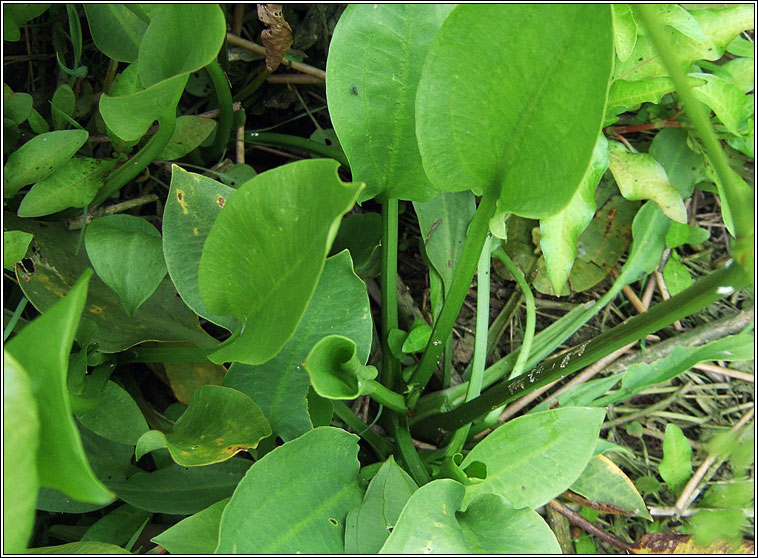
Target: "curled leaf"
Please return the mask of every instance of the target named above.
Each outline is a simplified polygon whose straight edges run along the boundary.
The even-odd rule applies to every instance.
[[[330,335],[322,339],[314,346],[303,365],[309,375],[313,388],[320,396],[330,399],[353,399],[368,392],[366,383],[377,376],[377,371],[375,367],[363,364],[358,357],[356,345],[354,341],[346,337],[338,335]]]
[[[282,4],[258,4],[257,11],[259,20],[269,27],[261,32],[261,39],[265,48],[266,62],[266,68],[270,73],[276,70],[289,49],[293,43],[292,29],[282,15]]]

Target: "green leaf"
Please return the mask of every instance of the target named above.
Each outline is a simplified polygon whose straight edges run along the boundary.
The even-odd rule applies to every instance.
[[[32,96],[26,93],[14,93],[9,90],[4,91],[3,102],[3,113],[4,117],[9,119],[20,125],[28,119],[33,109],[33,100]]]
[[[150,540],[163,547],[171,554],[190,554],[209,555],[213,553],[218,543],[219,526],[223,511],[231,498],[226,498],[184,519]]]
[[[650,154],[640,153],[630,153],[620,142],[610,142],[610,152],[609,167],[623,196],[631,200],[639,200],[646,199],[655,201],[666,215],[673,220],[682,223],[687,221],[686,210],[679,192],[670,183],[664,169]]]
[[[680,6],[673,4],[653,4],[652,7],[655,19],[662,25],[666,25],[671,27],[695,41],[701,42],[705,42],[706,38],[697,20],[686,10]]]
[[[632,226],[633,242],[626,261],[618,278],[625,284],[630,284],[651,273],[659,264],[665,245],[665,239],[671,221],[654,202],[650,201],[642,206],[635,216]]]
[[[145,436],[162,438],[162,446],[167,447],[172,457],[177,464],[187,467],[196,467],[225,461],[233,457],[238,452],[257,447],[259,441],[271,434],[271,427],[258,406],[245,394],[233,389],[220,386],[207,385],[201,387],[194,392],[188,408],[177,421],[171,431],[164,434],[155,430],[148,431]],[[137,444],[136,456],[138,460],[145,452],[140,450],[141,440]],[[154,444],[150,444],[150,450],[156,449]]]
[[[560,554],[560,548],[551,530],[537,513],[529,509],[514,509],[502,497],[492,494],[481,495],[470,504],[465,511],[460,511],[466,490],[460,483],[447,479],[439,479],[424,485],[413,494],[404,508],[393,531],[381,549],[380,554],[551,554]]]
[[[168,161],[178,159],[183,157],[198,147],[211,133],[216,128],[216,123],[214,120],[197,116],[182,116],[177,119],[174,131],[168,143],[157,157],[159,159]]]
[[[694,61],[701,60],[717,61],[723,54],[728,44],[741,32],[754,28],[754,13],[749,5],[737,5],[732,7],[721,9],[708,9],[698,10],[691,13],[705,36],[705,41],[694,40],[672,28],[664,29],[672,49],[677,55],[677,60],[683,72],[687,71]],[[668,76],[668,72],[648,36],[639,35],[632,54],[624,61],[615,65],[613,79],[625,79],[631,81],[637,81],[653,77]]]
[[[608,142],[602,132],[598,139],[586,172],[578,188],[565,207],[553,215],[543,218],[540,222],[540,246],[543,252],[547,272],[555,293],[561,292],[568,278],[577,254],[577,242],[580,235],[590,222],[595,214],[594,192],[602,176],[608,168]]]
[[[99,542],[86,542],[74,542],[61,545],[34,548],[25,550],[24,553],[37,554],[59,554],[63,555],[82,554],[94,555],[101,554],[131,554],[128,550],[111,544]]]
[[[431,338],[432,329],[423,319],[419,319],[414,322],[410,331],[404,340],[401,349],[405,353],[414,353],[423,351],[428,343],[430,336]]]
[[[392,531],[405,504],[417,488],[411,477],[395,461],[391,455],[382,465],[370,483],[360,505],[352,509],[346,518],[345,539],[345,554],[377,554]]]
[[[148,25],[124,4],[83,4],[93,40],[98,49],[111,59],[123,62],[131,63],[137,60],[140,44]]]
[[[76,157],[71,159],[49,176],[34,185],[24,197],[19,207],[17,214],[21,217],[35,217],[52,214],[67,208],[83,208],[89,203],[104,184],[108,171],[114,167],[115,160]]]
[[[212,354],[209,358],[215,362],[237,361],[247,364],[261,364],[276,355],[294,332],[316,287],[324,265],[324,261],[342,216],[353,206],[361,185],[354,183],[343,183],[337,176],[338,162],[326,159],[312,159],[285,165],[260,174],[237,190],[219,214],[207,238],[200,261],[199,282],[201,298],[212,313],[235,316],[243,326],[239,336],[230,344]]]
[[[450,288],[464,244],[467,230],[476,209],[476,200],[470,191],[463,192],[442,192],[428,202],[414,202],[413,206],[417,216],[426,254],[431,264],[440,276],[443,282],[446,293]]]
[[[695,246],[699,245],[703,243],[710,238],[710,232],[706,229],[699,227],[690,227],[690,234],[687,241],[687,244]]]
[[[85,317],[96,323],[98,329],[91,342],[97,343],[99,352],[109,353],[119,352],[144,341],[191,342],[198,346],[209,346],[218,343],[200,328],[196,316],[179,298],[169,279],[165,278],[153,295],[131,318],[127,315],[117,294],[96,276],[91,279]],[[76,251],[81,231],[69,231],[60,224],[45,223],[24,219],[5,213],[5,226],[34,234],[34,248],[29,255],[31,262],[30,269],[16,269],[16,276],[23,291],[34,307],[43,312],[54,304],[69,290],[76,280],[91,265],[84,250]]]
[[[681,263],[680,257],[676,252],[672,251],[663,271],[663,276],[670,295],[674,296],[692,285],[693,281],[692,277],[687,267]]]
[[[157,229],[144,219],[129,215],[110,215],[93,220],[87,227],[85,235],[85,244],[88,256],[96,272],[103,281],[118,294],[128,314],[132,317],[136,311],[155,291],[167,272],[163,254],[161,236]]]
[[[418,90],[416,107],[417,133],[424,169],[435,187],[447,191],[472,190],[476,193],[493,190],[500,193],[501,208],[523,216],[537,218],[553,214],[567,204],[584,175],[602,124],[613,57],[613,33],[610,7],[597,5],[553,5],[546,7],[523,5],[460,5],[451,12],[435,38],[425,62]],[[550,37],[550,46],[546,46],[545,37]]]
[[[330,255],[336,254],[346,249],[349,250],[356,273],[361,276],[370,276],[379,274],[381,248],[381,216],[377,213],[362,213],[350,215],[344,218],[330,251]]]
[[[358,355],[356,344],[352,339],[339,335],[328,335],[316,343],[304,361],[303,366],[307,372],[312,386],[317,394],[328,399],[343,400],[351,400],[361,395],[370,393],[369,382],[377,376],[378,372],[374,366],[367,366]]]
[[[28,372],[4,349],[3,371],[3,551],[9,553],[23,553],[33,532],[35,520],[35,507],[39,485],[37,469],[40,423],[37,407]]]
[[[591,501],[609,504],[626,511],[631,516],[641,517],[652,520],[643,499],[628,476],[608,458],[602,455],[597,455],[591,459],[587,466],[578,479],[572,484],[571,489]]]
[[[85,143],[89,135],[85,130],[70,130],[45,133],[34,137],[9,156],[4,168],[4,182],[3,195],[7,198],[12,197],[24,186],[41,181],[47,177],[69,160]]]
[[[20,26],[41,15],[47,10],[50,4],[41,4],[34,3],[30,4],[3,4],[4,34],[3,39],[9,41],[18,41],[20,38]]]
[[[54,128],[59,130],[67,127],[69,120],[74,114],[76,103],[76,97],[71,87],[64,83],[56,89],[51,102],[51,114]]]
[[[179,362],[172,363],[164,361],[163,365],[172,390],[178,401],[184,405],[188,405],[194,392],[201,387],[205,385],[222,385],[227,371],[222,365],[206,362],[183,363]]]
[[[109,487],[117,493],[119,497],[134,507],[155,513],[188,515],[196,513],[219,501],[230,497],[250,466],[250,462],[244,459],[237,458],[204,467],[184,467],[174,464],[151,473],[143,471],[136,473],[124,481],[110,482]]]
[[[9,268],[20,261],[25,257],[29,245],[34,235],[25,232],[12,230],[3,232],[3,267]]]
[[[692,194],[695,184],[705,178],[705,171],[703,157],[693,152],[687,145],[688,135],[686,131],[675,128],[666,128],[657,133],[650,147],[649,152],[663,167],[670,182],[679,192],[682,198],[686,199]]]
[[[139,140],[160,116],[170,113],[174,113],[188,78],[188,74],[181,74],[134,93],[120,96],[112,96],[105,94],[101,95],[99,107],[100,112],[107,127],[122,140],[127,142]]]
[[[614,43],[617,56],[622,61],[626,60],[631,54],[636,43],[637,35],[637,25],[632,11],[627,4],[613,4],[612,9],[614,32]]]
[[[215,553],[268,554],[272,553],[339,554],[344,552],[344,524],[348,511],[360,502],[362,493],[357,481],[359,468],[357,436],[332,427],[319,427],[275,449],[254,464],[240,484],[223,512],[219,533],[219,543]]]
[[[201,69],[215,59],[226,37],[226,22],[220,6],[212,4],[169,4],[160,6],[151,15],[149,24],[139,44],[139,54],[136,62],[140,79],[143,85],[148,88],[163,81],[178,75],[191,73]],[[197,29],[203,29],[200,34]]]
[[[45,119],[33,108],[28,118],[30,126],[35,133],[40,134],[45,133],[49,131],[49,125]]]
[[[708,106],[716,115],[730,132],[736,135],[740,135],[741,131],[747,132],[747,120],[754,113],[751,97],[746,95],[739,86],[719,76],[713,74],[697,73],[692,75],[705,81],[705,84],[691,90],[694,97]]]
[[[350,5],[341,16],[332,37],[327,65],[327,97],[332,123],[350,163],[353,179],[365,182],[367,187],[361,194],[360,202],[378,196],[427,202],[437,191],[426,177],[416,141],[414,107],[422,62],[437,31],[453,6],[426,4],[416,5],[390,4]]]
[[[503,497],[513,507],[539,507],[569,488],[582,472],[592,456],[595,444],[605,413],[605,409],[575,407],[568,407],[523,416],[506,423],[481,441],[469,452],[461,465],[464,469],[475,460],[487,465],[488,475],[483,482],[467,486],[465,502],[470,502],[479,494],[494,493]]]
[[[755,485],[754,480],[739,481],[734,479],[731,479],[722,484],[712,483],[699,502],[699,506],[709,508],[751,508],[754,504]]]
[[[95,474],[106,486],[113,482],[123,481],[133,474],[139,471],[131,462],[134,454],[134,446],[116,443],[99,436],[77,423],[79,432],[87,459]],[[97,504],[87,504],[70,498],[59,491],[48,488],[41,488],[36,506],[39,510],[61,513],[85,513],[102,508],[116,500],[115,494],[108,502]]]
[[[755,74],[755,62],[753,58],[738,58],[728,61],[720,67],[724,70],[729,73],[732,78],[734,83],[741,88],[744,93],[749,93],[754,90]]]
[[[69,354],[87,296],[87,287],[92,272],[84,273],[65,297],[21,330],[5,347],[8,351],[29,374],[32,391],[37,402],[40,422],[39,443],[45,450],[37,459],[40,485],[59,489],[72,497],[82,501],[96,503],[109,502],[112,496],[97,479],[87,461],[72,417],[66,386],[66,377]]]
[[[94,541],[116,545],[126,545],[135,532],[140,531],[151,517],[150,513],[125,504],[118,507],[109,512],[94,523],[82,536],[81,541]]]
[[[198,174],[188,172],[173,164],[171,184],[165,207],[162,227],[163,237],[163,249],[168,272],[176,288],[183,300],[194,312],[208,320],[232,331],[237,323],[234,318],[226,316],[217,316],[209,311],[200,297],[198,280],[199,264],[205,242],[218,214],[235,190],[223,185],[216,181]]]
[[[93,432],[109,440],[123,444],[135,445],[142,434],[148,430],[148,425],[138,405],[125,389],[112,381],[107,381],[102,392],[92,407],[75,415],[82,424]]]
[[[610,89],[606,117],[606,124],[610,124],[618,119],[615,115],[625,112],[643,103],[650,103],[659,104],[663,95],[676,91],[673,81],[667,77],[654,77],[638,81],[631,81],[623,79],[618,79],[613,82]],[[693,87],[703,84],[702,80],[692,77],[688,77],[688,84]]]
[[[335,333],[355,341],[359,362],[367,362],[371,345],[372,325],[369,302],[364,283],[353,272],[349,253],[343,251],[327,260],[316,290],[295,332],[276,357],[261,365],[255,366],[233,363],[224,379],[224,385],[234,388],[248,395],[258,404],[270,423],[274,433],[285,441],[296,438],[312,428],[310,398],[306,401],[310,383],[309,378],[301,366],[315,344],[326,335]],[[331,403],[326,399],[329,411],[331,418]]]
[[[669,423],[666,427],[663,445],[663,458],[658,467],[659,474],[674,493],[678,494],[692,475],[692,466],[691,461],[692,453],[692,449],[689,442],[679,427],[673,424]]]

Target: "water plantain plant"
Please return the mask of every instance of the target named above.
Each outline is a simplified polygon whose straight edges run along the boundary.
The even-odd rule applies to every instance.
[[[753,285],[754,195],[738,166],[753,154],[753,57],[741,33],[753,27],[752,6],[688,11],[676,5],[350,5],[341,13],[329,43],[324,83],[332,128],[305,138],[245,128],[245,104],[279,63],[324,78],[292,50],[291,28],[276,5],[258,5],[266,48],[241,55],[243,9],[207,4],[3,5],[6,45],[48,21],[62,78],[44,118],[31,95],[4,85],[4,262],[6,283],[3,386],[4,446],[4,552],[116,553],[161,547],[171,553],[560,553],[565,542],[542,516],[566,507],[555,499],[566,493],[629,518],[651,519],[643,497],[624,472],[604,454],[619,447],[601,437],[608,408],[707,360],[750,360],[754,338],[746,331],[697,347],[680,347],[650,366],[638,366],[567,392],[560,402],[505,421],[508,404]],[[720,268],[694,281],[676,249],[709,238],[687,212],[694,192],[717,195],[732,249]],[[414,207],[430,291],[429,314],[411,317],[398,297],[399,214]],[[674,296],[572,347],[569,340],[633,283],[651,280],[660,268]],[[512,309],[525,300],[526,320],[520,347],[492,360],[499,336],[489,321],[492,259],[500,273],[516,282]],[[591,288],[605,277],[624,255],[623,264],[599,300],[578,306],[537,333],[533,289],[559,296]],[[452,331],[476,275],[474,356],[468,367],[454,367]],[[667,429],[660,475],[678,495],[692,475],[681,431]],[[308,154],[304,158],[260,172],[226,160],[243,142]],[[227,78],[253,57],[266,56],[266,67],[235,89]],[[734,457],[740,476],[750,468],[734,443],[742,429],[710,454]],[[125,196],[128,185],[152,178],[165,189],[150,197]],[[106,76],[95,96],[85,66],[106,59]],[[79,523],[51,526],[48,512],[81,514]],[[626,551],[636,543],[595,529],[602,541]],[[186,109],[198,96],[209,103],[211,119]],[[124,212],[157,201],[154,219]],[[651,143],[624,137],[639,130],[660,130]],[[377,314],[372,316],[369,289],[378,275]],[[166,185],[150,169],[171,169]]]

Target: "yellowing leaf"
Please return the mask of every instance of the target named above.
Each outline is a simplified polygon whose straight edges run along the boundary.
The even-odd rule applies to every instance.
[[[659,205],[664,214],[673,220],[682,223],[687,221],[686,209],[679,193],[670,183],[664,169],[651,155],[643,153],[631,153],[619,142],[610,142],[610,154],[609,167],[622,195],[626,198],[632,200],[640,200],[645,199],[652,200]]]

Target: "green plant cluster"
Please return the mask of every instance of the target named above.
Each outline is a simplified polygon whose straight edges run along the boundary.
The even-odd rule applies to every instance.
[[[501,424],[506,405],[753,284],[754,192],[741,173],[754,154],[754,49],[740,34],[754,26],[749,5],[688,11],[676,5],[350,5],[342,14],[331,38],[326,65],[326,97],[333,130],[318,130],[322,140],[246,131],[246,142],[305,151],[312,156],[256,174],[251,165],[225,163],[246,120],[227,79],[238,64],[226,35],[233,7],[208,4],[129,4],[41,5],[3,4],[5,42],[21,40],[23,28],[50,16],[61,80],[50,101],[50,119],[31,95],[4,86],[4,269],[17,297],[6,307],[3,385],[4,487],[4,552],[124,553],[159,546],[171,553],[560,553],[561,546],[539,510],[568,490],[642,520],[651,519],[640,491],[605,454],[620,448],[600,438],[607,407],[676,377],[699,362],[750,360],[755,340],[747,331],[594,381],[563,393],[558,408],[541,408]],[[398,204],[417,215],[430,288],[431,322],[398,309]],[[656,272],[665,250],[670,254],[662,273],[673,297],[555,357],[556,351],[628,286]],[[729,263],[694,282],[678,251],[709,239],[687,212],[694,191],[717,195],[733,249]],[[489,325],[489,275],[493,255],[519,287],[528,314],[521,347],[486,366],[498,341]],[[563,296],[596,286],[623,259],[623,266],[605,295],[536,332],[533,290]],[[477,299],[473,362],[465,372],[452,366],[452,330],[476,273]],[[142,202],[122,198],[123,188],[169,162],[170,176],[154,219],[124,212]],[[687,443],[675,428],[667,431],[660,477],[678,494],[692,474]],[[135,378],[145,374],[162,379],[175,399],[160,405]],[[181,112],[196,96],[211,98],[214,118]],[[108,69],[100,91],[92,89],[87,66],[105,58]],[[705,526],[732,524],[736,501],[727,495],[716,505],[726,513]],[[739,478],[747,475],[748,459],[733,445],[712,452],[734,457]],[[78,514],[82,521],[48,528],[43,512]],[[380,316],[372,316],[367,283],[381,282]],[[639,130],[659,130],[650,143],[625,138]],[[98,56],[84,56],[85,21]]]

